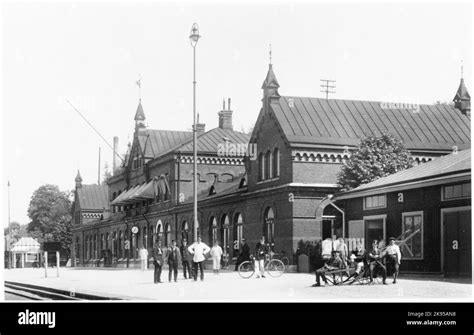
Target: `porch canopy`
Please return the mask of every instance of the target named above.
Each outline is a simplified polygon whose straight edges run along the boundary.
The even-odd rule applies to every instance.
[[[14,244],[11,250],[11,252],[18,253],[39,253],[40,251],[40,243],[39,243],[34,239],[30,237],[22,237],[21,239]]]
[[[170,192],[170,188],[167,180],[165,176],[161,175],[160,177],[155,176],[151,181],[136,186],[123,193],[110,203],[113,205],[127,205],[136,202],[144,201],[154,199],[157,197],[163,197]]]

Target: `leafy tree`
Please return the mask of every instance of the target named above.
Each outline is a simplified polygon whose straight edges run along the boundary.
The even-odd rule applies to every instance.
[[[413,161],[409,153],[405,148],[401,140],[388,133],[382,133],[380,137],[368,136],[362,139],[356,151],[352,153],[350,157],[345,163],[338,175],[338,184],[345,190],[349,190],[382,177],[395,173],[413,166]]]
[[[72,222],[70,193],[60,191],[57,185],[43,185],[33,193],[28,210],[28,215],[32,221],[28,225],[28,232],[30,236],[37,239],[40,243],[44,242],[55,241],[61,243],[61,254],[69,257],[70,251],[70,246],[72,242],[71,230]]]
[[[4,230],[4,235],[6,238],[8,242],[8,249],[11,249],[12,245],[24,237],[28,236],[27,229],[27,225],[20,225],[18,222],[14,221],[12,222],[11,222],[9,227],[5,227]]]

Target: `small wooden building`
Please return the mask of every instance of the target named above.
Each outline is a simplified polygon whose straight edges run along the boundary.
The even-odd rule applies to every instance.
[[[446,276],[472,276],[471,233],[471,149],[454,153],[374,181],[347,192],[336,194],[333,201],[345,210],[345,228],[349,238],[365,238],[366,249],[374,239],[386,241],[391,236],[396,238],[402,253],[401,272],[442,273]]]
[[[13,260],[12,265],[13,268],[18,268],[33,267],[39,264],[40,260],[40,244],[34,239],[30,237],[23,237],[14,244],[11,250],[11,256]]]

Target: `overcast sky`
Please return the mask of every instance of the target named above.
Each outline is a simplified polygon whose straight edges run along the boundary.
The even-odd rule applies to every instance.
[[[275,4],[243,5],[132,3],[122,4],[21,4],[5,3],[3,9],[3,174],[2,189],[5,196],[7,179],[11,181],[11,220],[28,224],[27,210],[32,192],[44,183],[56,184],[63,190],[73,190],[76,173],[79,168],[85,183],[97,183],[98,147],[102,148],[102,169],[106,160],[111,167],[112,151],[64,100],[69,98],[110,143],[115,135],[120,136],[121,152],[131,139],[138,100],[137,78],[142,75],[142,103],[149,127],[155,129],[189,130],[192,122],[192,50],[188,37],[193,22],[198,22],[202,37],[197,46],[197,109],[208,130],[217,126],[217,112],[222,108],[222,98],[231,97],[235,130],[253,127],[261,105],[261,86],[268,68],[270,43],[272,44],[274,69],[283,95],[323,97],[319,87],[321,78],[337,80],[336,98],[400,102],[431,103],[438,101],[451,101],[459,84],[461,59],[464,59],[465,80],[472,94],[472,9],[470,4],[377,4],[305,4],[293,2]]]

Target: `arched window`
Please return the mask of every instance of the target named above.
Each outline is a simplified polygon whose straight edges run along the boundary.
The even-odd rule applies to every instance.
[[[265,210],[264,221],[264,225],[263,223],[264,228],[263,233],[266,238],[267,243],[269,243],[272,251],[274,250],[274,221],[275,221],[274,217],[274,213],[273,208],[269,207]]]
[[[230,228],[228,215],[224,214],[221,219],[221,247],[223,251],[224,254],[229,254],[229,242],[230,234],[229,236]]]
[[[94,250],[94,259],[97,259],[98,257],[98,238],[97,234],[94,234],[93,248]]]
[[[273,154],[273,177],[279,177],[280,173],[280,153],[278,148],[275,148]]]
[[[156,241],[162,240],[163,229],[163,225],[161,220],[158,220],[157,224],[156,225]]]
[[[165,228],[165,239],[164,237],[165,243],[165,247],[171,245],[171,227],[169,223],[166,223]]]
[[[105,238],[105,249],[109,250],[109,237],[110,239],[109,233],[106,233]]]
[[[84,244],[85,256],[85,260],[88,260],[89,258],[89,238],[87,235],[84,242],[85,246]]]
[[[262,153],[260,153],[258,159],[258,181],[260,181],[264,180],[265,165],[265,161],[264,154]]]
[[[272,162],[273,164],[272,157],[272,153],[271,151],[267,151],[265,155],[265,162],[266,162],[264,179],[269,179],[273,178],[272,173],[273,175],[272,166]]]
[[[117,206],[117,211],[120,212],[122,211],[122,206]],[[121,193],[121,190],[119,190],[117,196],[117,197],[121,195],[122,191]]]
[[[233,228],[233,240],[234,238],[233,244],[233,248],[234,252],[233,253],[233,257],[237,257],[239,253],[240,247],[242,242],[243,234],[243,218],[241,214],[242,213],[236,213],[234,217]]]
[[[189,230],[188,224],[186,220],[185,219],[182,223],[181,228],[181,243],[184,239],[185,240],[189,242],[188,238]]]
[[[104,250],[105,246],[105,238],[104,234],[101,234],[100,239],[100,245],[99,254],[100,258],[99,256],[100,259],[102,255],[102,250]]]
[[[209,223],[209,240],[211,247],[213,246],[218,237],[217,230],[217,221],[215,217],[211,217]]]

